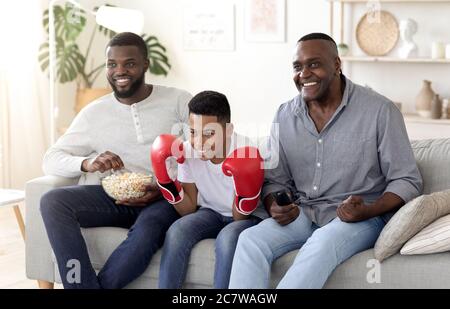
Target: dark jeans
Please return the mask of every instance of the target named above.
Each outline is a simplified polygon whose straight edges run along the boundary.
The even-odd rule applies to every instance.
[[[50,242],[56,257],[61,278],[64,288],[122,288],[143,273],[147,267],[153,255],[163,244],[166,232],[173,222],[177,220],[179,216],[174,207],[164,200],[157,201],[145,207],[130,207],[116,204],[103,190],[101,186],[95,185],[87,186],[74,186],[58,188],[48,192],[41,199],[41,212]],[[113,252],[97,276],[92,266],[85,241],[81,233],[81,228],[102,227],[113,227],[130,228],[127,237]]]
[[[228,288],[229,281],[234,254],[239,235],[244,230],[259,223],[262,219],[252,216],[245,220],[234,221],[232,217],[223,216],[219,213],[207,208],[201,208],[193,213],[185,216],[176,221],[169,229],[164,243],[159,276],[159,287],[162,288],[178,289],[182,287],[186,274],[191,251],[194,245],[203,239],[212,238],[216,238],[215,243],[215,257],[214,288],[219,289],[224,289]]]

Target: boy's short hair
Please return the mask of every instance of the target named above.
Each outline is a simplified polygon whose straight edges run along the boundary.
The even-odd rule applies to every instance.
[[[213,91],[202,91],[193,97],[188,104],[189,112],[197,115],[216,116],[218,121],[224,123],[229,123],[231,120],[231,112],[229,103],[225,95],[221,93]]]

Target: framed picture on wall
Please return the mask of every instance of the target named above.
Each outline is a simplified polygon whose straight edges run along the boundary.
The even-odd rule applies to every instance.
[[[206,50],[231,51],[235,49],[235,30],[234,26],[235,22],[234,4],[224,2],[220,3],[209,1],[195,1],[193,5],[184,7],[183,16],[183,46],[185,50]]]
[[[244,24],[245,40],[252,42],[285,42],[286,32],[286,0],[245,0],[244,17]]]

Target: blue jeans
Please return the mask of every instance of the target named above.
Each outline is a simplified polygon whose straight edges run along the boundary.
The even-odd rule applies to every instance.
[[[163,244],[166,231],[179,217],[174,207],[164,200],[157,201],[145,207],[131,207],[115,204],[114,200],[107,196],[101,186],[71,186],[56,189],[48,192],[42,197],[40,206],[43,219],[51,245],[55,254],[62,282],[65,288],[122,288],[132,281],[145,271],[153,255]],[[79,228],[103,227],[107,226],[113,227],[130,228],[127,237],[113,252],[97,276],[91,264],[86,244]],[[79,266],[79,277],[74,275],[75,265]]]
[[[215,245],[215,259],[214,288],[223,289],[228,287],[232,261],[239,235],[244,230],[259,223],[262,220],[253,216],[245,220],[234,221],[232,217],[227,217],[207,208],[200,208],[195,212],[185,216],[176,221],[170,228],[167,233],[163,248],[159,277],[159,288],[165,288],[178,289],[182,287],[186,274],[191,251],[194,245],[203,239],[212,238],[216,238]]]
[[[356,223],[346,223],[337,218],[320,228],[316,225],[301,211],[298,218],[286,226],[281,226],[272,218],[267,219],[256,226],[246,230],[239,237],[230,278],[230,288],[269,288],[271,265],[277,258],[295,249],[300,249],[293,263],[279,283],[277,288],[322,288],[330,275],[337,266],[355,254],[373,246],[385,224],[384,220],[380,216]]]

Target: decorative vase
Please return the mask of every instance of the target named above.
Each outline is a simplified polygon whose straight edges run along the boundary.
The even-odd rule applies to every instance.
[[[423,80],[423,85],[421,90],[418,94],[416,98],[416,110],[418,114],[422,117],[429,118],[431,117],[431,104],[435,94],[431,87],[431,82],[427,80]]]
[[[96,99],[109,93],[113,91],[109,88],[82,88],[77,90],[76,99],[76,103],[74,108],[76,113],[77,113],[84,107]]]
[[[431,118],[434,119],[440,119],[442,116],[442,102],[440,99],[438,94],[435,94],[431,105]]]
[[[450,99],[444,99],[442,100],[443,108],[443,118],[446,119],[450,119]]]
[[[340,57],[346,56],[348,54],[349,50],[349,49],[348,45],[344,43],[340,43],[340,45],[339,43],[337,47],[338,49],[338,53]]]

